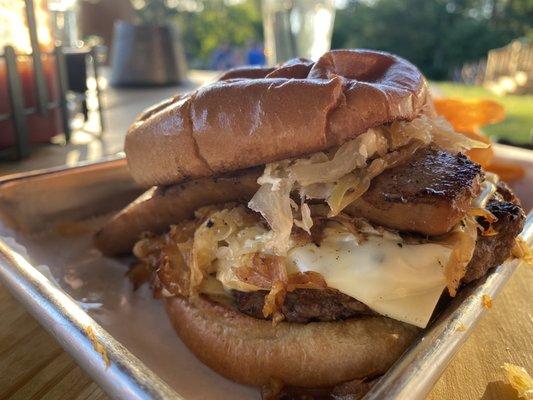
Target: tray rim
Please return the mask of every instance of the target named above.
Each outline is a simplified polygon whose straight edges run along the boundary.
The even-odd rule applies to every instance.
[[[24,306],[27,310],[56,340],[63,349],[76,359],[79,365],[111,396],[118,399],[183,399],[172,389],[104,329],[78,305],[78,303],[41,273],[21,255],[0,239],[0,280],[8,289]],[[107,364],[104,355],[110,360]]]
[[[35,178],[57,173],[58,174],[84,169],[90,167],[95,168],[104,167],[110,164],[116,163],[123,164],[127,163],[126,162],[125,152],[120,152],[102,158],[97,160],[90,160],[82,161],[70,166],[64,165],[38,169],[29,171],[12,173],[0,177],[0,191],[5,184],[31,178]]]
[[[0,281],[67,353],[74,357],[80,367],[86,371],[100,386],[107,394],[116,399],[172,399],[185,400],[103,328],[65,292],[59,288],[39,271],[23,256],[0,238]],[[56,174],[70,173],[97,168],[111,168],[113,164],[126,162],[123,152],[99,160],[80,162],[73,166],[60,166],[7,175],[0,178],[0,196],[4,187],[10,184]],[[102,354],[95,350],[95,343],[99,344],[109,359],[109,365],[106,365]]]
[[[0,238],[0,280],[8,289],[38,321],[97,383],[113,398],[143,399],[184,399],[105,330],[66,293],[55,285],[20,254]],[[448,307],[412,345],[367,394],[364,400],[425,398],[461,346],[466,340],[486,311],[481,306],[481,295],[487,294],[494,298],[511,276],[519,263],[515,260],[506,262],[490,272],[485,279],[477,282],[454,301],[458,304],[454,310]],[[73,166],[62,166],[14,174],[0,178],[0,195],[5,184],[54,174],[68,173],[86,169],[88,173],[93,168],[110,168],[115,162],[124,163],[124,154],[117,154],[101,160],[83,162]],[[528,215],[525,227],[520,235],[528,242],[533,241],[533,211]],[[94,349],[94,338],[103,347],[111,362],[109,366],[105,365],[101,354]],[[459,335],[456,331],[460,323],[465,329]],[[420,374],[423,366],[429,368],[430,373]],[[93,341],[87,333],[87,329],[93,330]],[[440,346],[430,346],[437,339]],[[451,338],[451,346],[447,341]]]

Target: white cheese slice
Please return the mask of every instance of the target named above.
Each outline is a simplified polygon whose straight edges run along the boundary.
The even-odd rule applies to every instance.
[[[344,232],[333,232],[329,231],[319,247],[314,244],[308,244],[291,249],[288,254],[289,272],[315,271],[323,276],[329,287],[334,288],[360,301],[378,313],[386,316],[424,328],[427,324],[436,304],[446,285],[443,269],[451,253],[451,249],[442,245],[432,243],[420,244],[407,244],[398,237],[369,236],[367,240],[360,244],[352,234]]]

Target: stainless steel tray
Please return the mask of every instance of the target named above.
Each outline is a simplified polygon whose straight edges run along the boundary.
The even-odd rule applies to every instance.
[[[30,312],[101,386],[113,398],[128,399],[209,398],[209,394],[194,395],[194,389],[185,390],[173,376],[182,374],[187,369],[186,379],[210,382],[214,387],[211,397],[216,398],[217,389],[227,394],[235,391],[233,398],[259,398],[259,392],[230,382],[210,372],[189,354],[182,353],[185,360],[180,369],[161,374],[170,364],[160,367],[153,358],[145,357],[147,352],[132,351],[142,355],[138,358],[131,353],[134,346],[124,346],[94,319],[110,323],[100,315],[92,317],[80,305],[80,301],[68,295],[77,292],[60,280],[61,288],[38,263],[45,259],[53,271],[55,258],[46,253],[47,246],[54,242],[54,227],[71,225],[72,242],[85,243],[79,249],[87,250],[89,245],[79,238],[79,226],[74,221],[93,221],[95,217],[120,208],[143,191],[129,177],[123,158],[119,157],[102,162],[82,165],[72,168],[56,168],[8,177],[0,181],[0,279]],[[455,353],[466,339],[485,312],[481,299],[482,294],[495,297],[517,267],[517,261],[510,261],[491,272],[486,278],[462,290],[438,318],[368,394],[365,399],[424,399]],[[531,243],[533,239],[533,215],[529,214],[522,237]],[[182,346],[178,339],[172,334],[171,345]],[[68,236],[63,238],[61,246],[71,247]],[[70,256],[79,248],[73,245],[74,249],[64,249]],[[173,384],[166,384],[161,375]],[[40,243],[33,250],[32,243]],[[157,342],[153,351],[158,352]]]

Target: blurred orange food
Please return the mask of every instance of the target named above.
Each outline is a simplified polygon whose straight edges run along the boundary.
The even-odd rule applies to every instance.
[[[434,99],[435,108],[437,113],[447,119],[452,125],[455,130],[473,139],[486,143],[491,144],[491,140],[482,134],[481,127],[503,121],[505,117],[505,111],[502,105],[492,100],[469,100],[450,98]],[[508,181],[519,179],[524,175],[524,171],[520,166],[504,163],[494,161],[494,152],[491,145],[484,149],[473,149],[467,152],[468,156],[487,170],[497,173],[503,179]]]
[[[464,133],[476,133],[482,126],[503,121],[505,117],[505,111],[502,105],[494,101],[488,100],[466,100],[450,98],[434,99],[435,107],[438,114],[444,116],[453,126],[455,130]]]
[[[524,168],[519,165],[497,161],[492,160],[486,169],[491,172],[495,173],[503,180],[508,182],[521,179],[525,174]]]

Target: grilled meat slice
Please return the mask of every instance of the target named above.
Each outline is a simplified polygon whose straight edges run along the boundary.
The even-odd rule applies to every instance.
[[[405,163],[385,171],[374,178],[368,191],[360,198],[346,208],[345,212],[353,216],[363,217],[374,223],[402,231],[410,231],[432,236],[446,233],[456,225],[465,215],[470,206],[472,199],[478,195],[480,182],[482,174],[480,166],[461,154],[455,155],[433,147],[427,147],[417,151],[412,158]]]
[[[499,219],[490,227],[498,234],[490,236],[484,236],[479,232],[473,256],[467,267],[466,273],[462,280],[463,283],[468,283],[484,276],[488,270],[499,265],[510,256],[514,243],[515,237],[519,234],[523,227],[525,219],[525,214],[520,206],[520,202],[509,189],[505,183],[501,182],[498,185],[498,190],[495,194],[489,201],[486,208]],[[482,218],[478,218],[478,222],[487,230],[489,224]]]
[[[344,319],[362,315],[369,315],[374,314],[367,306],[351,297],[333,289],[298,289],[287,293],[281,311],[285,318],[285,321],[291,322],[304,323],[312,321],[332,321]],[[244,292],[236,291],[232,291],[233,296],[237,307],[243,313],[256,318],[264,318],[262,311],[267,291]]]

